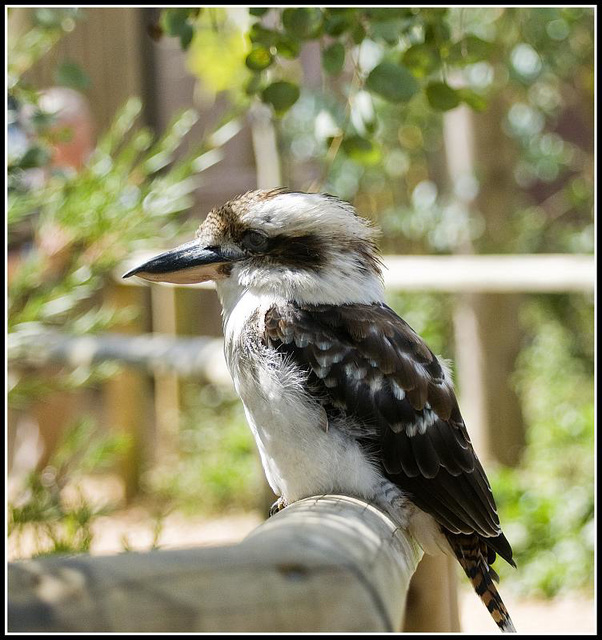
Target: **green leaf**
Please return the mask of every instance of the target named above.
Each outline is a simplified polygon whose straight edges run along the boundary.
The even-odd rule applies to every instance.
[[[441,82],[430,83],[426,89],[427,98],[432,108],[441,111],[445,111],[450,110],[458,106],[460,102],[460,98],[457,91],[446,84]]]
[[[326,34],[336,37],[340,36],[346,31],[352,29],[355,24],[353,13],[331,14],[329,13],[325,18],[323,26],[323,29]]]
[[[413,75],[403,66],[389,62],[383,62],[376,66],[370,73],[366,81],[366,88],[382,97],[390,102],[399,103],[408,101],[412,96],[418,92],[419,86]]]
[[[180,30],[179,35],[181,47],[184,51],[188,49],[192,40],[194,36],[195,31],[191,24],[187,22],[182,25]]]
[[[448,42],[451,36],[451,33],[449,25],[439,19],[437,22],[426,23],[425,29],[424,42],[427,43],[435,43],[440,45]],[[436,11],[444,11],[446,10],[436,9]]]
[[[331,75],[337,75],[342,71],[345,60],[345,49],[343,44],[336,42],[323,51],[322,56],[322,66],[327,73]]]
[[[262,91],[262,100],[272,106],[277,114],[283,114],[298,100],[300,93],[299,87],[292,83],[284,81],[279,81],[271,84]]]
[[[411,17],[413,14],[411,8],[368,8],[364,9],[364,13],[370,20],[377,21],[384,21],[401,18]]]
[[[253,44],[261,44],[267,47],[275,45],[280,38],[280,34],[276,31],[267,28],[255,22],[250,28],[248,34],[250,39]]]
[[[481,39],[474,35],[470,35],[457,42],[451,47],[448,58],[450,63],[458,65],[463,65],[472,64],[489,58],[493,49],[493,43]]]
[[[273,61],[273,56],[267,48],[263,46],[255,46],[245,59],[245,63],[248,68],[254,71],[262,71],[271,65]]]
[[[404,25],[405,21],[398,19],[393,20],[378,21],[371,24],[371,34],[373,39],[386,41],[385,42],[390,45],[394,45],[398,43],[400,37],[404,30]]]
[[[470,89],[463,88],[456,91],[460,100],[469,106],[476,111],[481,111],[485,110],[487,106],[487,102],[485,98],[481,95]]]
[[[260,17],[266,14],[270,9],[271,8],[269,8],[250,7],[252,8],[249,8],[249,14],[253,16]]]
[[[88,89],[91,83],[89,77],[78,64],[71,62],[64,62],[56,69],[55,76],[55,80],[57,84],[79,90],[83,90]]]
[[[300,45],[299,41],[286,35],[282,35],[275,45],[278,55],[279,55],[287,59],[293,59],[297,58],[300,52]]]
[[[20,160],[19,165],[20,169],[28,169],[46,166],[49,162],[51,157],[49,151],[39,146],[34,146],[27,150]]]
[[[189,16],[190,10],[186,8],[180,8],[176,9],[163,9],[162,19],[164,30],[171,36],[179,36],[185,25]]]
[[[323,16],[322,12],[319,8],[307,7],[305,8],[285,9],[282,14],[282,22],[288,33],[302,39],[309,39],[317,37],[321,31],[323,20]]]
[[[169,36],[179,37],[181,46],[184,51],[188,49],[194,37],[195,30],[192,24],[188,21],[190,17],[198,16],[201,8],[187,8],[167,9],[162,10],[159,27],[163,29]]]
[[[254,73],[246,84],[244,88],[246,95],[252,95],[259,92],[263,88],[262,81],[262,74],[258,73]]]
[[[354,44],[358,45],[362,43],[366,36],[366,31],[363,25],[359,21],[355,26],[351,34]]]
[[[424,77],[436,69],[440,66],[440,59],[437,50],[426,44],[416,44],[405,51],[401,59],[404,65],[410,69],[415,76],[420,77]]]
[[[361,164],[368,165],[373,165],[378,163],[381,158],[381,153],[379,148],[372,141],[357,135],[345,137],[341,145],[343,150],[349,158]]]

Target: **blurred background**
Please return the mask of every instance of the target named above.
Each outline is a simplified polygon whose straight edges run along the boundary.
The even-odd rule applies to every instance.
[[[7,225],[8,349],[8,559],[56,553],[98,553],[237,541],[264,519],[273,499],[221,355],[219,304],[213,290],[199,287],[180,288],[120,281],[120,274],[142,257],[188,240],[209,209],[247,190],[284,185],[293,189],[328,192],[349,201],[382,229],[382,253],[401,258],[389,271],[402,282],[388,288],[388,302],[441,356],[451,359],[462,410],[474,443],[491,480],[506,534],[514,548],[519,571],[500,565],[504,598],[521,611],[526,625],[538,614],[552,630],[593,631],[594,515],[594,10],[590,8],[185,8],[22,8],[8,8],[8,212]],[[470,607],[461,606],[463,630],[479,629]],[[495,256],[490,269],[480,271],[479,254]],[[453,264],[463,267],[451,283],[444,276]]]

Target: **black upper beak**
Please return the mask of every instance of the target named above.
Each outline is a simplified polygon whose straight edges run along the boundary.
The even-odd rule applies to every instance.
[[[195,240],[163,253],[125,273],[122,277],[127,278],[135,275],[150,281],[179,283],[184,284],[196,283],[219,278],[223,265],[233,261],[234,257],[226,255],[217,248],[209,248],[200,246],[199,242]]]

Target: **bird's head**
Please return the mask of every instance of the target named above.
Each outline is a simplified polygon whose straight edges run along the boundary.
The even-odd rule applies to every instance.
[[[382,284],[379,255],[374,242],[375,229],[366,220],[358,216],[351,205],[329,195],[303,193],[277,189],[268,191],[252,191],[238,197],[211,211],[199,228],[194,240],[161,254],[126,273],[124,277],[137,276],[150,281],[188,284],[214,280],[219,287],[234,287],[307,303],[319,303],[372,302],[382,299]]]

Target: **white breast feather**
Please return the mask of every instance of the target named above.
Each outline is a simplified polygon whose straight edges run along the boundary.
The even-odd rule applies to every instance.
[[[248,360],[241,356],[241,350],[235,346],[240,333],[258,309],[260,319],[274,302],[273,298],[256,296],[247,290],[225,319],[226,357],[236,389],[244,405],[247,419],[256,441],[267,478],[274,492],[291,502],[307,496],[339,492],[369,499],[374,496],[379,478],[377,468],[370,463],[356,441],[338,428],[336,423],[327,424],[324,409],[305,392],[305,376],[301,369],[275,352],[264,351],[261,356],[252,358],[254,371],[249,370]]]

